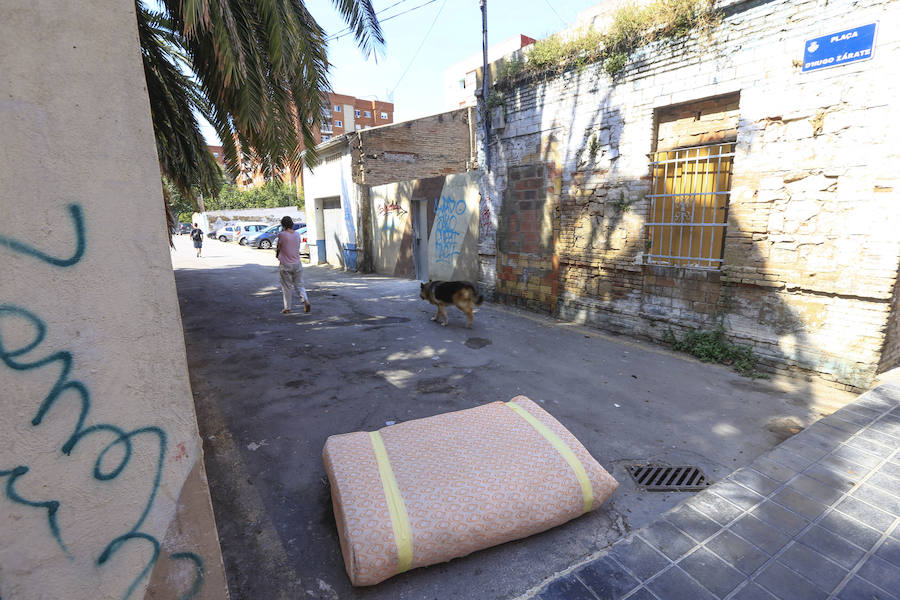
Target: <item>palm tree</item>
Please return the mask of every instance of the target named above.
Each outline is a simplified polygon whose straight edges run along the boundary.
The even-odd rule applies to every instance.
[[[301,167],[303,149],[307,149],[307,161],[315,160],[313,129],[320,121],[329,84],[326,34],[300,0],[159,0],[151,9],[149,0],[136,0],[139,36],[161,172],[184,196],[216,195],[222,184],[221,173],[203,138],[196,116],[201,115],[213,125],[222,143],[225,161],[232,176],[239,174],[242,163],[261,167],[267,178],[278,178],[286,165],[296,174]],[[371,0],[331,0],[353,32],[358,45],[365,55],[383,47],[384,40]]]

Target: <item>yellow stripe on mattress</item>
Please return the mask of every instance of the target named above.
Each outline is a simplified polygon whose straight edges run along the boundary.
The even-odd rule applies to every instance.
[[[505,404],[524,419],[552,444],[573,470],[581,487],[583,499],[583,509],[585,513],[590,511],[593,503],[593,489],[583,465],[568,445],[551,430],[526,410],[513,402],[506,402]]]
[[[390,515],[398,556],[397,573],[401,573],[410,569],[412,562],[412,534],[407,511],[392,470],[380,431],[369,432]]]

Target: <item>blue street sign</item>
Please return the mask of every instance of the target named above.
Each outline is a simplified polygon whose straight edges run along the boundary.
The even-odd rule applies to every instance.
[[[869,59],[873,56],[877,23],[873,23],[811,39],[806,41],[805,45],[802,72],[811,71]]]

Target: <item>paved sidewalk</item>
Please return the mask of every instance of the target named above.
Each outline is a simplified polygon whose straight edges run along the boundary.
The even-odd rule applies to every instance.
[[[651,600],[703,600],[716,598],[741,600],[900,599],[900,385],[884,384],[828,417],[821,420],[728,477],[670,510],[660,519],[614,544],[608,552],[576,567],[520,597],[538,600]]]

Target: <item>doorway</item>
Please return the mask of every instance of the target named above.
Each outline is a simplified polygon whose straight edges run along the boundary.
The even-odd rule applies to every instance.
[[[428,281],[428,216],[427,212],[428,202],[424,200],[416,200],[411,202],[412,215],[413,256],[416,278],[420,281]]]

